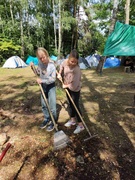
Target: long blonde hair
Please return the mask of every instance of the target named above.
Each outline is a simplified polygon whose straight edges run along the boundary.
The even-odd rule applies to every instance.
[[[50,62],[50,57],[46,49],[42,47],[38,47],[37,52],[36,50],[36,55],[38,58],[38,51],[43,51],[47,57]]]

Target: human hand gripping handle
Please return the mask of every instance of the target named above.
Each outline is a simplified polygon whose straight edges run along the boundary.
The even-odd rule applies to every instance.
[[[67,85],[63,83],[61,74],[56,71],[57,77],[62,83],[62,87],[65,89],[68,88],[68,85]]]
[[[37,83],[40,84],[42,83],[42,81],[38,76],[37,71],[32,61],[30,64],[31,68],[36,76],[37,76]]]
[[[62,84],[62,86],[64,89],[68,88],[68,85],[64,84]]]
[[[62,83],[62,78],[61,74],[56,71],[57,77]]]
[[[36,69],[33,62],[32,63],[31,61],[30,66],[36,76],[38,76]]]
[[[76,111],[78,114],[80,118],[86,129],[89,134],[90,138],[92,137],[92,136],[89,130],[82,117],[80,113],[73,100],[68,90],[67,88],[66,90],[67,86],[68,85],[63,84],[62,78],[60,76],[62,75],[58,75],[60,74],[56,71],[57,77],[60,77],[58,78],[62,83],[63,87],[65,90],[73,105],[76,110]],[[87,139],[83,140],[85,141],[89,139],[88,137]]]

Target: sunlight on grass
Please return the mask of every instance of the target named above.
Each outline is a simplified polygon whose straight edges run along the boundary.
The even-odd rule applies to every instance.
[[[43,178],[44,176],[45,178],[46,179],[51,180],[52,179],[53,180],[55,176],[56,178],[58,175],[57,167],[54,166],[53,161],[51,162],[47,163],[43,166],[42,166],[39,168],[38,169],[36,173],[40,175],[39,176],[42,180]],[[49,160],[51,161],[51,159]]]
[[[135,141],[134,136],[134,132],[131,132],[129,128],[125,123],[126,122],[120,121],[119,122],[120,126],[122,126],[122,127],[125,131],[130,140],[131,140],[132,144],[134,147],[135,149]]]
[[[56,91],[58,101],[60,98],[62,100],[66,98],[66,94],[64,90],[62,88],[58,87],[57,86]]]

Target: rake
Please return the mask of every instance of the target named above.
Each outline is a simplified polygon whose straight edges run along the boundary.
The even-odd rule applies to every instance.
[[[54,146],[54,150],[58,150],[63,148],[67,146],[69,144],[70,140],[68,136],[61,130],[59,131],[57,127],[57,125],[55,121],[51,111],[46,97],[41,84],[39,84],[40,89],[45,102],[48,109],[49,114],[50,114],[51,119],[54,125],[56,132],[54,134],[54,140],[53,138]],[[36,76],[38,77],[38,75],[36,69],[34,65],[32,65],[31,68]]]
[[[85,127],[85,128],[87,131],[89,135],[89,137],[83,140],[86,141],[92,138],[97,136],[97,133],[96,135],[92,135],[89,130],[87,126],[80,113],[73,100],[68,90],[66,88],[65,90],[73,105],[81,120]],[[63,83],[62,79],[58,79],[62,82],[63,85]],[[57,73],[58,75],[58,72]]]

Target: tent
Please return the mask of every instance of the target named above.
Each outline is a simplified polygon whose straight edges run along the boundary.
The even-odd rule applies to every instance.
[[[28,57],[26,61],[26,65],[27,63],[29,66],[30,62],[32,62],[34,63],[34,65],[38,65],[38,58],[37,57],[29,56]],[[50,59],[53,61],[56,61],[57,59],[57,57],[53,55],[51,57],[50,55]]]
[[[79,57],[79,63],[80,69],[86,69],[90,67],[86,59],[82,57]],[[56,63],[57,66],[60,66],[61,64],[65,59],[59,59],[61,60],[57,60]]]
[[[56,61],[57,60],[57,56],[51,55],[50,58],[51,60]]]
[[[38,58],[37,57],[29,56],[28,57],[26,61],[26,65],[27,63],[29,66],[30,62],[32,62],[34,63],[34,65],[38,65]]]
[[[59,66],[60,66],[65,59],[60,59],[56,61],[56,65]]]
[[[103,69],[104,68],[108,68],[119,67],[121,63],[121,62],[118,58],[112,57],[108,57],[110,58],[107,58],[105,62],[104,63]]]
[[[101,57],[99,54],[94,54],[94,58],[95,56],[98,61],[99,61]]]
[[[90,67],[86,59],[82,57],[79,57],[79,63],[80,69],[85,69],[90,68]]]
[[[27,67],[27,65],[20,57],[16,56],[13,56],[8,59],[6,61],[2,67],[5,68],[20,68]]]
[[[96,67],[97,66],[99,62],[95,56],[94,55],[90,56],[92,55],[88,56],[85,58],[87,61],[90,67]]]
[[[116,22],[114,30],[109,36],[106,42],[104,50],[103,56],[115,55],[116,56],[135,56],[135,26],[130,25],[126,24],[123,24],[119,22]]]

